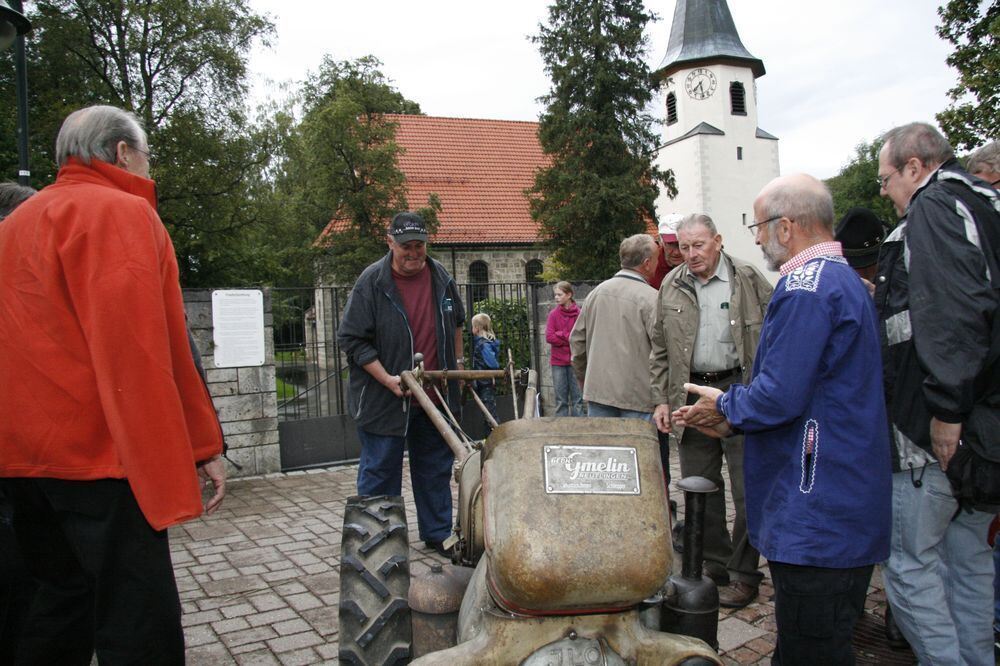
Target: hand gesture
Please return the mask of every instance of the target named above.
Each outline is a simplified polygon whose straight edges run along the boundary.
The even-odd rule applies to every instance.
[[[221,456],[217,456],[209,460],[199,464],[197,468],[200,477],[206,486],[210,486],[214,488],[214,494],[205,501],[205,514],[212,514],[220,505],[226,493],[226,478],[225,461]]]

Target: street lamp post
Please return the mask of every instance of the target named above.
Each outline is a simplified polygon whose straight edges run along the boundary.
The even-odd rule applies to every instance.
[[[0,50],[8,47],[12,42],[15,46],[15,78],[17,102],[19,167],[18,182],[22,185],[29,186],[30,174],[28,152],[27,78],[24,35],[31,30],[31,24],[23,15],[22,0],[0,0]]]

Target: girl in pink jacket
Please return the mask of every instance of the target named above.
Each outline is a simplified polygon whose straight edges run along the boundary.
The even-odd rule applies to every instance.
[[[556,398],[556,416],[584,416],[583,410],[581,390],[572,370],[569,337],[580,310],[573,298],[573,288],[569,282],[561,281],[554,286],[554,297],[557,305],[548,315],[546,331],[546,339],[551,347],[551,370]]]

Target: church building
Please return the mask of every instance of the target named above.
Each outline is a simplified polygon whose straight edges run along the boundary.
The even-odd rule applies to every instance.
[[[678,194],[673,200],[661,193],[657,203],[657,215],[705,213],[716,223],[727,252],[753,263],[769,276],[760,250],[746,227],[753,223],[752,203],[760,189],[779,174],[778,139],[758,126],[756,78],[765,75],[764,63],[749,53],[742,43],[725,0],[677,0],[666,55],[654,73],[665,96],[664,141],[658,152],[657,165],[674,171]]]

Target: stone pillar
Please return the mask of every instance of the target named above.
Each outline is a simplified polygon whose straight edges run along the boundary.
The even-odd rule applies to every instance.
[[[258,367],[216,368],[214,362],[212,303],[212,290],[185,289],[184,295],[189,327],[201,353],[207,384],[217,412],[228,449],[227,457],[243,468],[239,470],[229,465],[228,473],[231,478],[257,475],[280,471],[273,333],[270,291],[264,288],[265,364]]]

